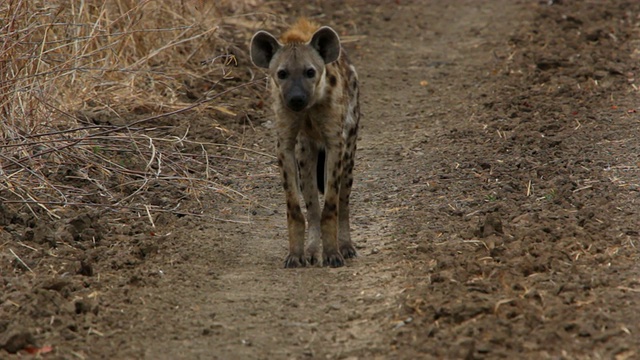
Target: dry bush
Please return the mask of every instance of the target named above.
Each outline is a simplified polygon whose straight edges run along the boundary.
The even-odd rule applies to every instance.
[[[231,112],[216,100],[228,91],[246,85],[249,79],[238,79],[234,73],[236,47],[230,30],[221,36],[220,25],[225,16],[251,11],[259,4],[255,1],[91,0],[70,1],[54,0],[8,0],[0,3],[0,35],[3,39],[0,51],[0,130],[2,141],[0,145],[0,200],[5,203],[20,203],[45,209],[53,216],[52,208],[67,205],[133,206],[137,195],[153,183],[167,181],[187,187],[218,187],[208,176],[208,155],[202,146],[198,153],[185,152],[186,136],[171,136],[153,131],[150,127],[158,119],[172,114],[190,112]]]

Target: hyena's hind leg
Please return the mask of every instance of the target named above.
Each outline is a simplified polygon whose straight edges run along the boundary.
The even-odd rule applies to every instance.
[[[298,170],[300,178],[300,187],[307,211],[308,235],[308,244],[306,250],[307,261],[312,265],[322,265],[321,242],[321,226],[320,222],[321,214],[318,192],[317,165],[319,150],[316,144],[308,139],[304,138],[299,138],[296,150],[296,157],[298,160]]]
[[[347,145],[343,160],[343,175],[341,180],[339,210],[339,228],[338,243],[340,251],[344,258],[352,258],[356,256],[356,250],[350,235],[350,208],[349,204],[351,191],[353,183],[353,171],[355,162],[356,142],[355,137],[347,139]]]

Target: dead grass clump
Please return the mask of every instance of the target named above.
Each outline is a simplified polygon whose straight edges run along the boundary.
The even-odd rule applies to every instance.
[[[53,207],[74,204],[128,205],[151,184],[166,180],[185,187],[218,187],[208,176],[208,154],[203,146],[198,153],[185,153],[188,131],[180,136],[169,136],[150,127],[159,118],[190,111],[226,111],[225,107],[213,101],[227,92],[247,84],[248,78],[240,81],[232,71],[236,63],[234,43],[226,40],[232,33],[221,34],[219,25],[226,15],[253,9],[257,1],[228,1],[116,0],[112,1],[8,0],[0,4],[0,35],[3,39],[0,49],[0,202],[20,202],[49,210]]]

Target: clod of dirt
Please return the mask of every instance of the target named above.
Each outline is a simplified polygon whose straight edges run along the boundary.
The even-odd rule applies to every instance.
[[[485,238],[494,235],[503,234],[503,229],[502,222],[496,213],[491,213],[486,215],[485,219],[480,223],[476,232],[476,236],[481,238]]]
[[[57,278],[52,278],[54,279],[49,279],[44,281],[41,285],[41,288],[48,290],[51,290],[59,292],[72,283],[69,280]]]
[[[72,235],[70,230],[66,227],[62,227],[62,228],[57,229],[54,235],[53,236],[53,243],[56,244],[59,242],[62,243],[69,243],[73,241],[74,240],[74,236]]]
[[[543,71],[545,71],[558,68],[562,66],[562,62],[558,59],[551,58],[547,58],[545,59],[540,59],[536,64],[537,68]]]
[[[33,241],[35,233],[35,232],[33,228],[28,228],[24,230],[22,238],[22,241],[25,242]]]
[[[2,203],[0,203],[0,226],[5,226],[11,223],[12,215],[11,211]]]
[[[75,311],[76,314],[86,314],[91,312],[92,313],[96,315],[98,314],[99,310],[99,309],[98,305],[89,300],[84,299],[86,300],[79,300],[74,303]]]
[[[82,213],[68,220],[59,222],[52,228],[46,225],[41,225],[35,228],[33,237],[35,242],[42,243],[47,243],[52,247],[56,247],[58,243],[87,242],[91,242],[95,244],[102,240],[104,232],[104,227],[100,222],[100,217],[98,212],[93,213]]]
[[[594,29],[594,30],[587,32],[585,35],[586,40],[590,41],[595,42],[607,36],[607,33],[602,29]]]
[[[66,230],[70,232],[73,237],[76,241],[98,240],[102,239],[101,232],[102,234],[101,227],[97,222],[96,217],[90,214],[85,213],[78,216],[68,221],[67,225]]]
[[[33,336],[30,332],[22,331],[23,332],[18,332],[8,337],[8,338],[4,343],[0,344],[0,349],[3,349],[12,354],[14,354],[21,350],[22,350],[29,346],[35,346],[35,340]]]
[[[153,243],[144,243],[139,246],[137,252],[136,250],[136,255],[142,260],[146,259],[149,256],[158,252],[159,248],[157,244]]]
[[[77,272],[78,274],[86,276],[93,276],[94,272],[93,267],[89,261],[85,260],[81,260],[80,262],[80,266]]]
[[[33,229],[33,241],[39,244],[47,244],[53,248],[57,247],[56,246],[56,242],[53,235],[53,231],[51,227],[45,224],[42,224]],[[25,230],[25,235],[27,233]]]

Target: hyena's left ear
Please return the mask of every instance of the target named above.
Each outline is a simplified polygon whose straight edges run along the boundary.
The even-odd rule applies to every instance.
[[[338,35],[332,28],[325,26],[317,30],[308,44],[316,49],[326,64],[328,64],[338,60],[341,50],[340,40]]]
[[[254,64],[259,67],[268,69],[271,61],[273,57],[282,46],[274,36],[265,31],[259,31],[251,38],[250,55],[251,59]]]

